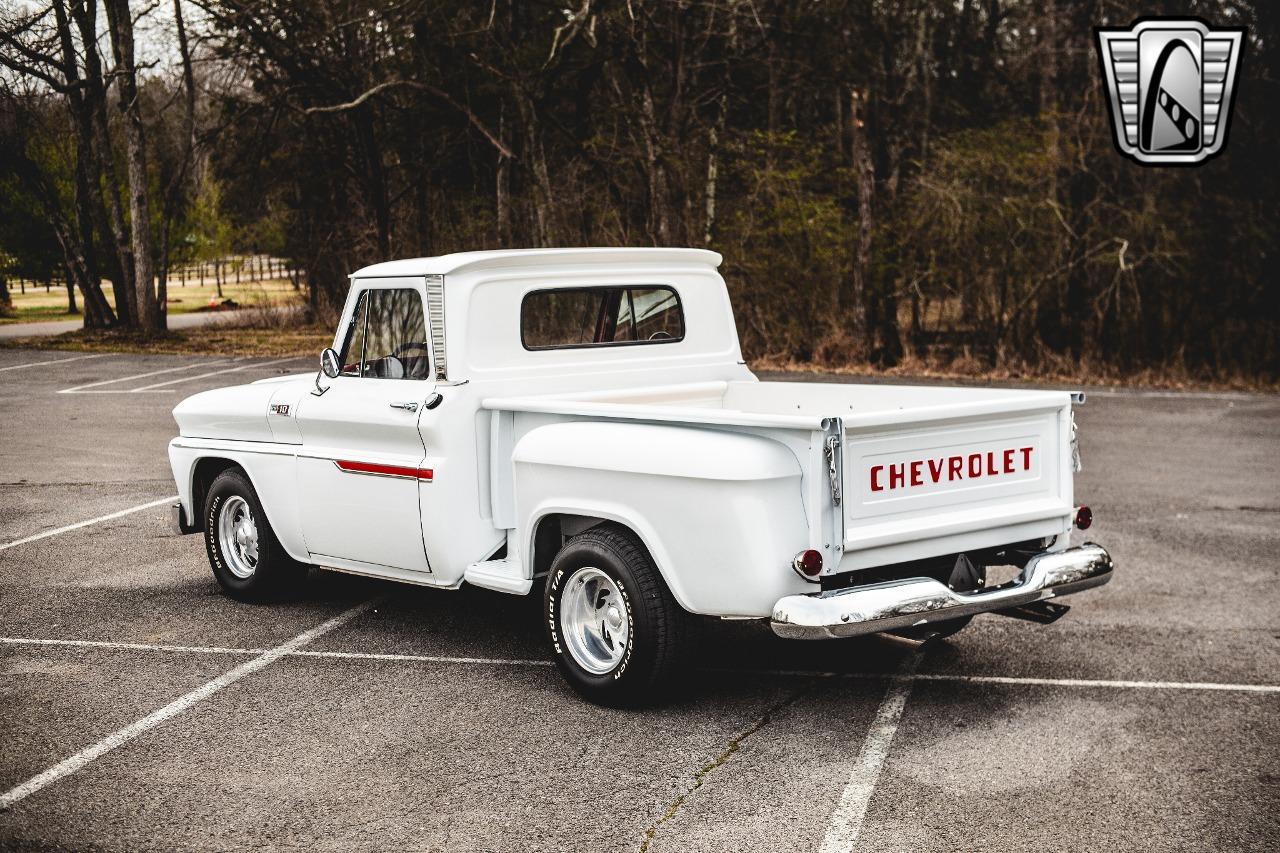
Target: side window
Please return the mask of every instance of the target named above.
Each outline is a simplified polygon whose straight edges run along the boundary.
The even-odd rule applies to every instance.
[[[374,289],[365,291],[361,296],[354,314],[347,349],[343,356],[343,375],[395,379],[429,379],[429,344],[421,295],[414,289]]]
[[[521,308],[521,332],[523,345],[529,350],[674,342],[684,339],[684,325],[682,307],[676,292],[668,287],[585,287],[533,291],[524,297]]]

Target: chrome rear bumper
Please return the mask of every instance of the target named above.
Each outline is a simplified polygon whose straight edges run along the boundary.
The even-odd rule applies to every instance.
[[[1114,567],[1109,553],[1099,545],[1089,543],[1059,552],[1044,552],[1031,558],[1016,582],[980,592],[958,593],[932,578],[912,578],[814,594],[789,596],[779,599],[773,609],[771,628],[780,637],[799,639],[842,638],[926,624],[1018,606],[1099,586],[1109,581]]]

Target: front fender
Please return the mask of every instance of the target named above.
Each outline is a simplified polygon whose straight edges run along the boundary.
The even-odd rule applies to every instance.
[[[296,498],[296,459],[291,448],[248,442],[220,442],[179,437],[169,443],[169,457],[181,505],[186,516],[194,521],[202,508],[195,506],[193,491],[196,465],[202,460],[212,458],[226,460],[235,464],[243,470],[257,493],[268,521],[286,552],[297,561],[308,562],[310,558],[302,533]]]

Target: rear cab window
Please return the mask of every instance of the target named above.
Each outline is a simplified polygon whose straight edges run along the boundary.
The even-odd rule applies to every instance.
[[[666,286],[641,285],[637,286],[590,286],[537,290],[526,294],[521,305],[521,340],[527,350],[536,350],[671,343],[683,340],[685,332],[683,307],[675,290]]]

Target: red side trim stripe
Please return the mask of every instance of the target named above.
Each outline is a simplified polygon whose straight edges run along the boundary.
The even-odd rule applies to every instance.
[[[416,479],[428,482],[433,481],[433,469],[427,468],[400,466],[363,462],[351,460],[333,460],[338,468],[345,472],[352,473]]]

